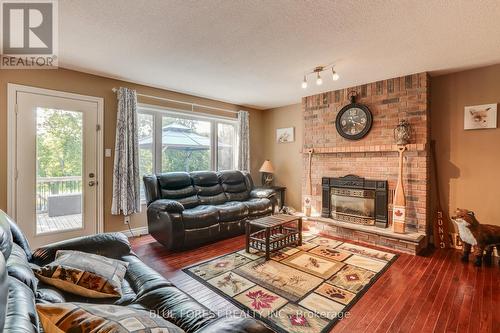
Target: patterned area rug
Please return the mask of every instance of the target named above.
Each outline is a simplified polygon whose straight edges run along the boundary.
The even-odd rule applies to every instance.
[[[255,317],[261,319],[278,332],[303,333],[328,332],[338,319],[343,318],[348,310],[366,291],[395,259],[398,255],[323,237],[305,237],[302,247],[284,249],[273,254],[270,261],[265,261],[264,253],[258,252],[247,253],[244,249],[183,269],[186,273],[200,281]]]

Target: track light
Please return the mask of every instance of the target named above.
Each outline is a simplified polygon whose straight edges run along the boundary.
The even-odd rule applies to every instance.
[[[303,81],[301,85],[302,88],[305,89],[306,89],[308,84],[307,81],[305,74],[303,80]]]
[[[332,68],[332,79],[335,81],[337,81],[340,77],[338,73],[333,69],[333,66]]]
[[[322,85],[323,81],[321,77],[320,73],[318,70],[317,75],[316,83],[319,87],[319,85]]]
[[[303,76],[303,80],[301,84],[301,88],[305,89],[308,87],[308,83],[307,78],[309,75],[314,74],[316,75],[316,85],[320,87],[323,83],[323,78],[321,77],[321,73],[323,72],[331,69],[331,73],[333,81],[337,81],[340,77],[338,73],[334,70],[334,65],[328,65],[326,66],[319,66],[315,67],[312,71],[308,72]]]

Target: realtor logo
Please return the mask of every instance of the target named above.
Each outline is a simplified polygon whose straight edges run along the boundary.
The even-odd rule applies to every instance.
[[[1,63],[0,68],[5,69],[48,69],[57,67],[57,0],[16,0],[0,0],[1,20]]]

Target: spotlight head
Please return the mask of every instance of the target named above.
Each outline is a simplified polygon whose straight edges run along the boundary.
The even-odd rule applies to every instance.
[[[335,81],[337,81],[340,77],[338,73],[332,68],[332,79]]]
[[[317,72],[317,76],[316,83],[318,86],[321,85],[322,85],[323,81],[321,77],[320,72]]]

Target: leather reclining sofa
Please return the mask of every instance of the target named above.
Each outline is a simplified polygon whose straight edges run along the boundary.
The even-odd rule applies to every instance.
[[[249,317],[231,316],[218,316],[174,286],[155,271],[146,265],[132,252],[127,238],[122,233],[109,233],[72,239],[43,247],[32,252],[25,237],[16,224],[0,209],[0,332],[9,333],[32,333],[44,332],[36,311],[36,303],[82,302],[89,303],[106,303],[153,311],[179,327],[186,332],[205,333],[272,333],[272,331],[259,321]],[[122,288],[122,297],[118,299],[92,299],[67,293],[39,282],[32,271],[32,267],[45,265],[53,261],[58,250],[79,250],[129,262]]]
[[[173,250],[195,247],[202,244],[236,236],[244,233],[246,221],[272,214],[277,203],[275,190],[269,189],[256,189],[249,173],[238,171],[225,171],[217,172],[203,171],[190,173],[182,172],[175,172],[144,176],[144,181],[147,204],[147,216],[149,233],[168,249]]]

